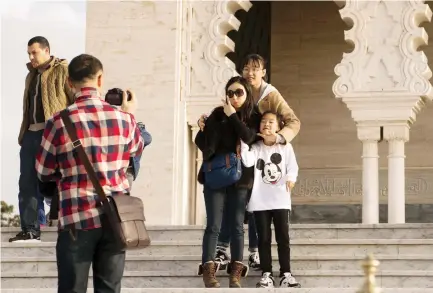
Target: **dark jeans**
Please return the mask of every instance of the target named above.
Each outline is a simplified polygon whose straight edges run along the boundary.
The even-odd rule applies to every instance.
[[[58,235],[56,251],[58,274],[58,293],[83,293],[87,292],[89,273],[90,267],[92,264],[93,274],[93,284],[95,293],[121,293],[121,282],[123,275],[125,263],[125,252],[118,250],[112,236],[112,232],[104,228],[98,228],[90,230],[61,230]]]
[[[261,266],[263,272],[272,272],[272,260],[271,249],[272,235],[271,224],[274,223],[275,231],[275,235],[278,251],[278,256],[280,267],[280,276],[287,272],[291,272],[290,263],[290,248],[289,225],[289,216],[290,210],[283,209],[281,210],[276,210],[256,211],[254,212],[259,240],[259,254]]]
[[[22,144],[20,151],[20,166],[19,189],[18,199],[19,201],[19,208],[21,223],[21,229],[25,232],[31,232],[37,235],[40,235],[40,224],[38,220],[38,214],[40,209],[44,209],[43,202],[43,197],[39,190],[39,182],[35,168],[36,156],[42,140],[43,130],[38,131],[26,131],[24,134]],[[45,222],[45,215],[39,219]]]
[[[248,228],[249,246],[249,250],[250,252],[254,252],[258,250],[258,238],[256,229],[256,225],[254,215],[255,214],[247,212],[248,220]],[[226,210],[223,216],[221,230],[218,240],[218,246],[229,247],[230,241],[230,227],[229,223],[227,220]]]
[[[59,203],[60,205],[59,198],[59,194],[57,191],[53,196],[51,200],[50,212],[49,219],[50,220],[58,220],[59,212]]]
[[[44,197],[45,198],[45,202],[50,206],[49,219],[52,220],[57,220],[58,218],[59,206],[59,195],[58,191],[57,184],[56,182],[51,181],[49,182],[39,182],[39,189],[41,193]]]
[[[38,200],[38,220],[40,225],[46,225],[46,217],[45,210],[44,199],[42,195]]]
[[[238,261],[242,262],[243,258],[244,238],[244,233],[243,224],[248,190],[245,188],[236,187],[233,185],[217,190],[213,190],[205,186],[204,189],[204,198],[206,209],[207,221],[203,239],[202,250],[202,264],[215,259],[215,254],[218,237],[225,208],[227,211],[227,217],[230,227],[230,241],[231,259],[234,261]]]

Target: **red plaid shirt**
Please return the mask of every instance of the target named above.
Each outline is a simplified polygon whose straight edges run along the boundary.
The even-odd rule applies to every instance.
[[[123,194],[129,192],[129,185],[126,175],[126,170],[129,164],[129,158],[141,154],[144,144],[133,115],[119,110],[100,99],[100,94],[93,88],[83,88],[81,92],[77,93],[75,103],[68,107],[70,117],[87,155],[94,168],[100,183],[107,195]],[[50,118],[46,123],[41,145],[36,158],[36,168],[38,176],[41,181],[57,180],[59,191],[59,228],[92,229],[101,227],[100,216],[102,212],[101,208],[96,206],[97,195],[83,164],[78,157],[78,153],[73,151],[72,142],[67,132],[59,113]]]

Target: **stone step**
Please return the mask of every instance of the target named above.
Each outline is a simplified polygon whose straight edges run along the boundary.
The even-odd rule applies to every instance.
[[[280,288],[265,289],[263,288],[258,289],[256,288],[243,288],[239,289],[227,288],[212,289],[198,288],[122,288],[121,292],[124,293],[252,293],[250,292],[259,293],[325,293],[355,293],[360,289],[356,288]],[[383,293],[433,293],[433,289],[429,288],[385,288],[380,291]],[[51,288],[35,289],[1,289],[0,293],[57,293],[57,288]],[[87,293],[93,293],[93,289],[89,287]]]
[[[121,287],[128,288],[198,288],[203,287],[202,279],[191,272],[178,271],[178,272],[157,271],[139,272],[130,272],[125,272]],[[359,288],[362,284],[365,278],[361,270],[332,271],[320,270],[294,270],[294,274],[304,288]],[[382,271],[376,277],[376,283],[378,287],[389,288],[429,288],[433,287],[433,271]],[[2,288],[53,288],[57,286],[57,272],[40,272],[34,273],[2,272],[1,277],[1,282]],[[252,272],[249,276],[243,280],[243,287],[254,288],[259,279],[259,272]],[[219,279],[223,288],[228,286],[228,275],[220,275]],[[93,286],[89,277],[89,287]],[[275,282],[279,282],[278,277]]]
[[[325,224],[294,224],[290,225],[290,234],[293,239],[303,239],[307,238],[324,239],[433,239],[433,223],[427,223],[425,224]],[[203,236],[204,226],[149,226],[148,229],[152,240],[157,241],[181,240],[185,239],[194,240],[201,240]],[[42,241],[56,241],[57,237],[57,231],[55,227],[42,228]],[[14,236],[19,232],[19,228],[4,227],[1,232],[2,242],[8,242],[8,239]],[[245,225],[246,232],[248,226]]]
[[[125,267],[125,271],[174,271],[195,272],[201,260],[201,256],[197,255],[175,256],[140,256],[128,255]],[[363,255],[354,255],[350,256],[334,255],[309,255],[303,256],[293,256],[291,262],[292,269],[301,270],[359,270],[361,267],[361,261],[366,257]],[[429,270],[433,271],[433,254],[428,255],[374,255],[380,262],[379,271],[386,270]],[[1,272],[50,272],[57,271],[56,259],[54,255],[49,257],[9,257],[1,259]],[[277,256],[275,254],[273,263],[274,269],[279,267]],[[245,264],[248,262],[247,257],[244,258]]]
[[[364,254],[397,255],[430,254],[433,249],[433,239],[296,239],[291,242],[291,251],[293,256],[308,255],[359,255]],[[153,241],[151,246],[145,249],[128,251],[129,255],[201,255],[201,241]],[[19,257],[51,256],[55,255],[55,242],[22,243],[1,243],[1,257]],[[277,246],[273,242],[272,247],[272,254],[277,256]],[[248,249],[246,245],[244,248],[244,255],[248,255]]]

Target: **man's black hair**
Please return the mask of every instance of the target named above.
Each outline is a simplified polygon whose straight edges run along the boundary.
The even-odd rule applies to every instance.
[[[40,36],[36,36],[32,38],[28,41],[28,46],[32,46],[33,44],[38,43],[42,49],[48,48],[50,51],[50,45],[48,41],[45,37]]]
[[[82,54],[72,59],[68,66],[68,71],[69,77],[72,82],[81,83],[89,79],[94,79],[99,71],[103,71],[103,66],[100,60],[95,57],[91,55],[86,54]]]

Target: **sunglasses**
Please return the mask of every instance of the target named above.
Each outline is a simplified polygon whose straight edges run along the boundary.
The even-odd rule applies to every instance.
[[[230,90],[227,91],[227,95],[229,98],[233,98],[235,94],[238,97],[242,97],[244,94],[244,90],[239,88],[234,91]]]

